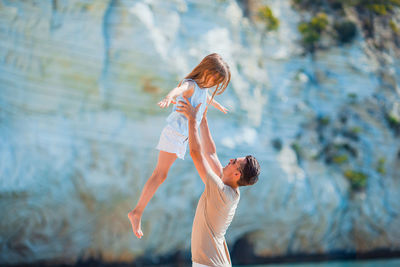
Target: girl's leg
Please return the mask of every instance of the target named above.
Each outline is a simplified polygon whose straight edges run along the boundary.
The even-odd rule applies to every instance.
[[[163,151],[160,151],[159,154],[157,165],[149,179],[147,181],[143,189],[138,202],[136,206],[132,211],[127,214],[131,222],[133,231],[138,238],[141,238],[143,235],[141,228],[141,217],[144,209],[147,205],[150,200],[153,196],[159,186],[163,183],[167,176],[169,170],[174,161],[176,160],[177,156],[176,154]]]

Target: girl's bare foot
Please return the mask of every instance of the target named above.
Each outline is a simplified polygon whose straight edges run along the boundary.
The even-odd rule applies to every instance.
[[[140,239],[143,235],[143,233],[141,229],[141,214],[140,214],[134,210],[132,210],[132,211],[128,213],[128,217],[131,223],[132,227],[132,229],[135,235]]]

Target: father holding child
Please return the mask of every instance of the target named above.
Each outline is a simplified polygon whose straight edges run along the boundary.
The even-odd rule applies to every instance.
[[[209,129],[205,110],[200,126],[201,142],[196,121],[196,115],[199,109],[200,105],[195,108],[191,105],[186,97],[184,101],[180,101],[177,112],[182,113],[188,120],[189,140],[190,154],[197,170],[206,187],[199,200],[193,224],[192,232],[191,247],[193,266],[198,267],[211,266],[220,267],[231,266],[231,262],[225,238],[225,234],[234,216],[240,197],[239,186],[253,185],[257,182],[260,171],[260,167],[258,162],[253,156],[249,155],[245,157],[230,159],[229,163],[223,168],[216,153],[216,148]]]

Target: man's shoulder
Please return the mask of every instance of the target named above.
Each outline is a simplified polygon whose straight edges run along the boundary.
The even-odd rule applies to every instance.
[[[223,183],[222,178],[223,177],[218,176],[213,170],[209,170],[208,172],[207,170],[207,183],[210,183],[209,187],[216,187],[220,194],[223,198],[224,202],[233,202],[238,201],[240,197],[240,193],[238,188],[235,189],[230,186]]]
[[[239,188],[232,188],[232,187],[228,185],[224,185],[224,188],[225,194],[229,199],[231,202],[235,202],[239,201],[240,197],[240,193]]]
[[[207,183],[213,184],[217,185],[221,190],[225,185],[222,180],[222,177],[218,176],[209,166],[206,171],[207,181]]]
[[[222,181],[222,177],[218,175],[214,172],[210,166],[208,166],[206,170],[207,174],[208,177],[211,178],[217,178]]]

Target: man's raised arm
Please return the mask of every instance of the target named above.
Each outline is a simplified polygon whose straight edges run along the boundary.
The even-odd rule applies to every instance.
[[[203,153],[208,163],[211,167],[214,172],[220,177],[222,177],[222,166],[218,158],[216,151],[216,147],[211,135],[211,133],[208,126],[208,123],[206,115],[207,109],[204,113],[202,120],[200,124],[201,142]]]
[[[176,111],[185,115],[188,120],[189,140],[190,156],[191,154],[192,159],[197,170],[204,183],[206,184],[206,178],[211,169],[204,156],[202,152],[202,148],[200,142],[200,138],[198,132],[196,121],[196,115],[200,106],[200,104],[195,108],[191,105],[189,101],[185,97],[185,102],[179,101],[179,105]]]

